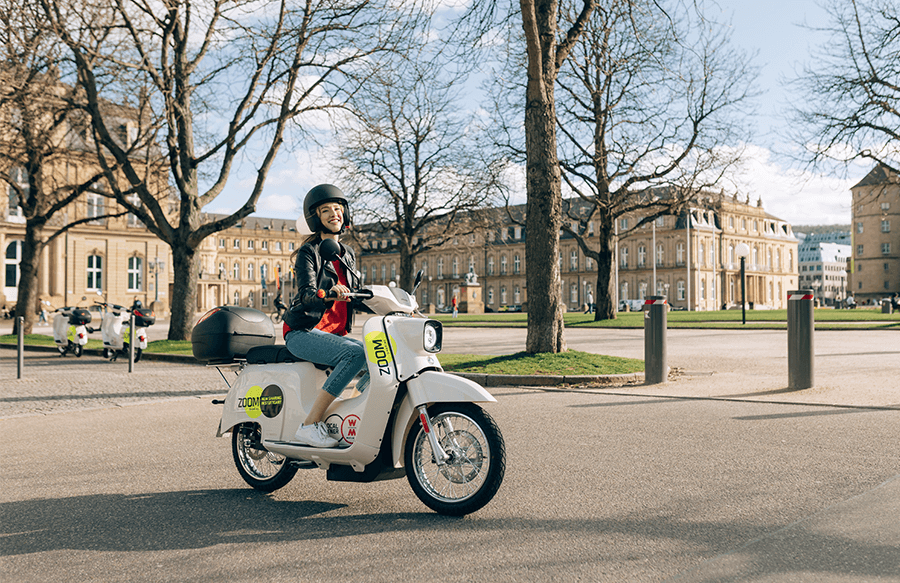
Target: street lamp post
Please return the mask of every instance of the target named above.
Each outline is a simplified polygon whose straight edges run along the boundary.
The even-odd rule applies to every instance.
[[[746,285],[745,262],[750,253],[750,247],[745,243],[739,243],[735,248],[735,253],[740,259],[741,294],[742,308],[742,324],[746,325]]]
[[[165,262],[160,261],[158,257],[155,257],[153,261],[151,262],[149,267],[153,270],[154,276],[155,301],[159,302],[159,288],[158,277],[159,271],[165,270]]]

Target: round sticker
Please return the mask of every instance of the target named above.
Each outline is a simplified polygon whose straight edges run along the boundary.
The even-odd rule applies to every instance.
[[[262,392],[260,398],[260,411],[268,418],[274,418],[280,413],[283,407],[284,399],[283,393],[279,386],[273,384],[266,387]]]
[[[343,420],[343,418],[339,415],[335,413],[327,417],[324,421],[328,434],[332,438],[339,440],[341,439],[340,431]]]
[[[257,385],[253,385],[247,392],[244,397],[238,400],[237,406],[244,409],[246,415],[252,419],[259,417],[262,413],[260,406],[260,399],[263,389]]]
[[[357,433],[360,419],[356,414],[351,414],[344,419],[341,428],[341,435],[343,440],[350,444],[354,443]]]

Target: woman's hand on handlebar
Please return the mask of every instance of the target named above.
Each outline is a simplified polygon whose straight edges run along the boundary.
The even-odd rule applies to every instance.
[[[317,295],[321,298],[327,301],[335,300],[338,301],[349,301],[351,292],[349,288],[341,284],[337,284],[330,290],[327,291],[319,289]]]
[[[326,291],[321,289],[316,293],[318,297],[327,301],[333,300],[342,301],[350,301],[354,299],[368,299],[374,296],[372,291],[367,289],[352,290],[340,284],[335,286],[330,290]]]

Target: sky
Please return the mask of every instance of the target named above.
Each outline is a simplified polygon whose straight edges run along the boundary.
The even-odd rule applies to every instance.
[[[747,195],[754,204],[759,198],[767,212],[794,225],[850,224],[851,186],[863,178],[868,171],[865,167],[851,168],[846,176],[810,174],[783,155],[791,147],[784,140],[788,104],[800,96],[792,95],[785,81],[795,76],[818,46],[825,40],[822,34],[805,28],[803,23],[813,26],[827,24],[827,15],[815,0],[713,0],[708,11],[709,17],[731,22],[732,44],[750,53],[756,53],[754,62],[759,67],[758,88],[762,94],[757,102],[758,116],[752,120],[757,130],[754,138],[746,147],[746,163],[735,179],[741,198]],[[323,182],[330,182],[325,153],[311,149],[296,148],[292,151],[282,150],[268,177],[265,189],[257,206],[256,216],[281,218],[298,215],[300,202],[308,188]],[[221,196],[204,210],[211,212],[232,212],[242,204],[255,180],[253,159],[246,159],[233,175]]]

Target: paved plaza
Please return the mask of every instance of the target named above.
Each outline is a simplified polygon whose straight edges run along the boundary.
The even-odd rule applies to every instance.
[[[490,387],[499,402],[486,406],[504,433],[508,456],[506,478],[496,498],[482,510],[461,520],[434,515],[417,500],[404,479],[363,485],[327,482],[320,471],[301,471],[288,486],[268,496],[253,491],[236,475],[228,439],[214,437],[221,408],[209,402],[224,393],[225,383],[214,369],[192,364],[142,361],[128,374],[126,362],[109,363],[95,356],[61,358],[51,353],[27,352],[23,379],[16,378],[15,351],[0,348],[0,432],[6,440],[0,473],[0,580],[14,582],[275,581],[440,581],[867,582],[900,582],[900,331],[816,332],[815,388],[797,391],[787,389],[786,332],[762,330],[678,330],[668,330],[670,382],[658,385],[531,387]],[[504,354],[522,350],[526,330],[446,328],[444,351]],[[591,352],[642,358],[642,330],[568,329],[568,347]]]

